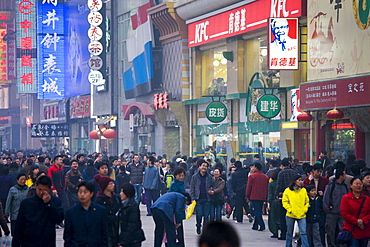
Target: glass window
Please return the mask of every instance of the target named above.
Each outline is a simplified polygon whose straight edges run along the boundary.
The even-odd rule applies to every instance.
[[[214,48],[204,51],[202,55],[202,95],[227,95],[227,64],[228,60],[223,56],[222,52],[227,51],[225,46],[218,48]]]
[[[328,134],[329,132],[328,140],[329,138],[329,146],[328,155],[331,160],[337,161],[341,161],[346,162],[349,154],[354,154],[355,140],[355,126],[348,120],[342,120],[335,122],[329,120],[327,125],[329,129]]]

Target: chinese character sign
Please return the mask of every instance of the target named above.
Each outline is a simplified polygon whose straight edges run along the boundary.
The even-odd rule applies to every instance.
[[[55,0],[56,1],[51,0],[47,1],[38,2],[38,20],[37,27],[38,63],[37,61],[38,76],[37,95],[38,99],[60,99],[64,97],[64,33],[64,5]]]
[[[277,70],[298,69],[298,32],[298,18],[269,18],[269,44],[268,48],[269,56],[268,63],[269,69],[273,70]]]
[[[275,117],[280,113],[281,107],[281,103],[279,99],[274,95],[264,95],[258,100],[257,105],[257,110],[259,114],[263,117],[270,119],[274,118]]]
[[[156,110],[161,109],[168,109],[168,94],[166,91],[165,93],[155,94],[154,95],[153,105]]]
[[[37,17],[36,4],[37,0],[16,0],[16,19],[15,23],[16,37],[16,47],[18,51],[16,60],[17,76],[17,93],[36,93],[37,87],[37,74],[36,70],[37,66],[36,49],[36,23]]]
[[[225,120],[227,115],[227,109],[225,105],[223,103],[219,102],[213,102],[209,104],[206,109],[206,116],[209,121],[215,123],[219,123]]]
[[[69,128],[68,124],[31,124],[31,138],[38,138],[42,137],[46,138],[51,137],[49,138],[56,137],[69,137]]]

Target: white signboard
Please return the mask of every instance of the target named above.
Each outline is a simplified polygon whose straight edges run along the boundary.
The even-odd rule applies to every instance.
[[[287,70],[298,69],[298,59],[299,61],[298,52],[298,18],[269,18],[269,47],[268,45],[269,56],[268,65],[270,70]]]
[[[94,71],[96,70],[89,72],[88,78],[89,82],[94,85],[100,85],[104,83],[105,81],[101,72],[99,71]]]

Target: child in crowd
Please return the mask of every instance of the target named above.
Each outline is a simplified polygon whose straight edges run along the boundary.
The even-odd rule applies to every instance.
[[[310,246],[317,247],[323,247],[320,236],[319,225],[319,221],[320,209],[322,209],[322,198],[318,196],[317,195],[316,189],[314,185],[308,185],[306,188],[310,203],[306,216],[307,228],[307,235]]]

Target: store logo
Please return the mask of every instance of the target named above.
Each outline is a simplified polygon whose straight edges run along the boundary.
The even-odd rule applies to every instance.
[[[206,41],[208,40],[207,29],[208,24],[209,26],[209,21],[207,21],[196,25],[195,42],[195,43],[202,42],[203,42],[203,38],[205,42]]]
[[[370,10],[370,0],[353,0],[353,12],[356,24],[361,30],[365,30],[369,28],[370,24],[370,16],[369,18]]]
[[[286,9],[286,0],[271,0],[271,6],[270,13],[270,17],[283,17],[288,17],[290,13]],[[281,16],[281,12],[282,12],[282,16]]]

